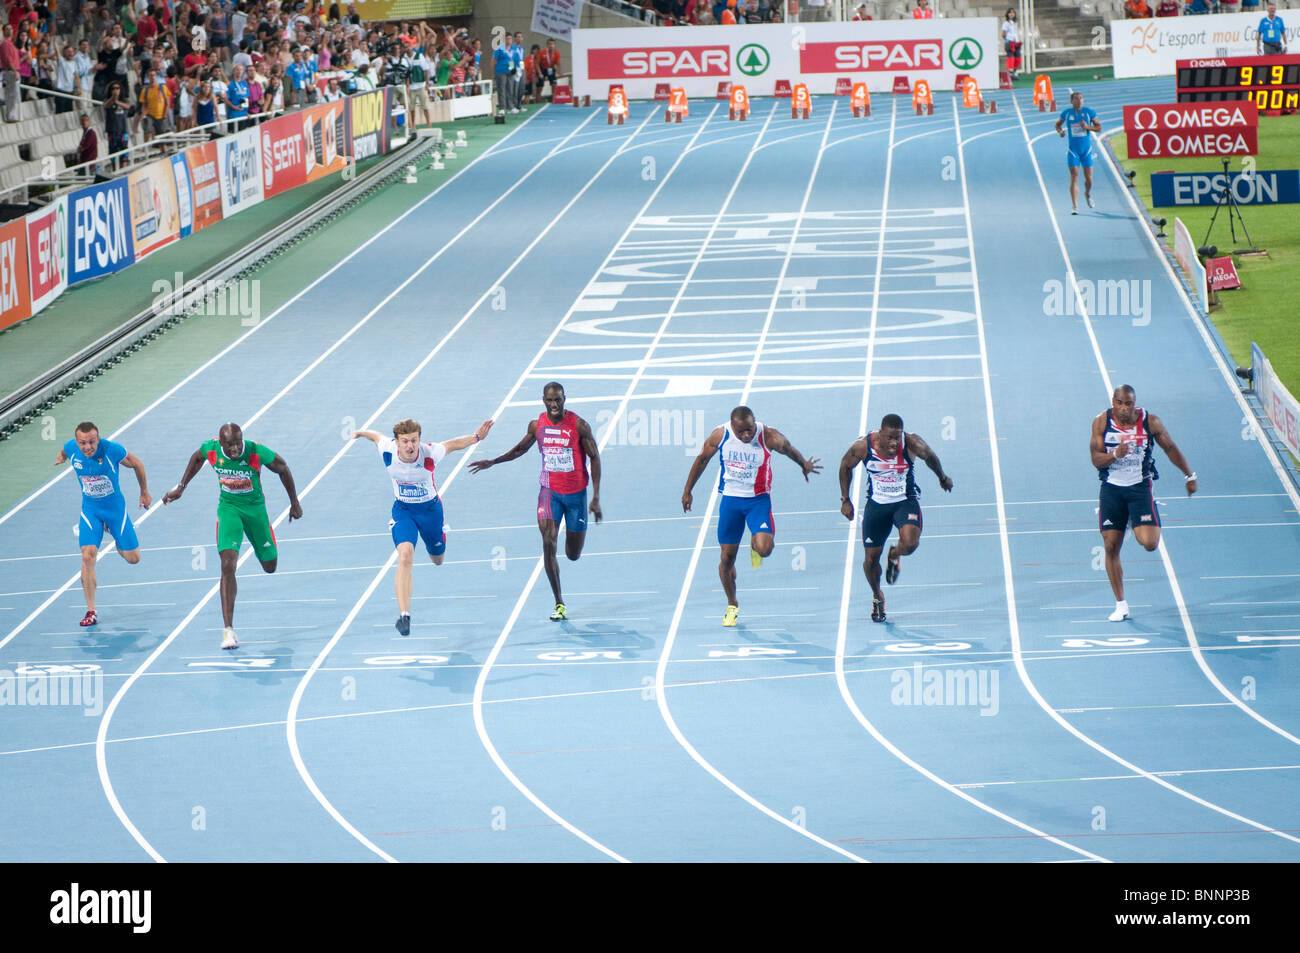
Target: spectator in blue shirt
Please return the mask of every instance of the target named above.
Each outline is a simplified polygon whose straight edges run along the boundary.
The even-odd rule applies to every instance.
[[[1286,28],[1281,18],[1276,15],[1277,7],[1276,2],[1269,2],[1267,8],[1267,16],[1260,21],[1257,36],[1257,54],[1279,55],[1286,53]]]
[[[232,121],[234,132],[244,128],[248,113],[249,85],[243,77],[243,66],[236,64],[232,70],[231,79],[227,86],[226,96],[227,108],[227,119]]]
[[[494,88],[497,99],[497,107],[500,112],[511,106],[511,83],[512,57],[510,44],[508,40],[494,47],[493,51],[494,77]]]
[[[310,100],[314,99],[315,79],[315,71],[311,63],[306,60],[303,49],[299,47],[294,50],[293,55],[294,59],[285,69],[285,75],[291,86],[291,103],[296,106],[306,106]]]
[[[1184,11],[1184,15],[1199,15],[1208,14],[1210,10],[1208,3],[1204,0],[1188,0]]]
[[[525,52],[522,32],[515,32],[510,50],[511,58],[511,90],[510,113],[517,113],[521,111],[524,80],[524,68]]]

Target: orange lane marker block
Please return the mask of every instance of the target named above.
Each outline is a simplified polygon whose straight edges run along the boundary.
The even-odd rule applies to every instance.
[[[924,109],[926,114],[933,115],[934,109],[932,95],[929,83],[926,79],[918,79],[913,87],[912,100],[916,115],[921,115]]]

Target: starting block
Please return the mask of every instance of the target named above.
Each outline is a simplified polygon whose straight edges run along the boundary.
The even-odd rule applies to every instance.
[[[894,94],[909,94],[911,90],[907,76],[897,76],[894,78],[892,92]]]
[[[912,100],[916,115],[922,115],[923,111],[928,115],[934,115],[934,109],[931,90],[928,81],[924,79],[918,79],[912,91]]]
[[[793,87],[791,105],[791,118],[809,119],[811,115],[811,101],[806,84],[798,83]]]
[[[665,122],[680,122],[689,115],[687,98],[683,87],[675,87],[670,89],[669,105],[665,112]]]
[[[553,103],[557,105],[572,104],[576,106],[577,104],[573,95],[570,85],[566,84],[556,84],[553,94]]]
[[[986,102],[983,98],[977,82],[973,77],[966,77],[963,93],[963,108],[978,108],[980,113],[996,113],[996,102]]]
[[[953,91],[956,93],[964,93],[966,81],[970,78],[969,74],[957,74]]]
[[[611,86],[608,103],[607,124],[624,124],[628,114],[628,107],[626,95],[621,85]]]
[[[999,89],[1014,89],[1014,84],[1010,76],[1010,72],[1006,70],[1002,70],[999,74]]]
[[[792,92],[791,85],[789,80],[776,80],[774,91],[774,98],[788,98],[792,97]]]
[[[851,94],[853,85],[850,77],[841,76],[837,78],[834,93],[835,96],[847,96]]]
[[[742,121],[747,120],[750,110],[750,103],[745,86],[730,86],[729,99],[729,120],[737,120]]]
[[[715,99],[720,100],[728,100],[731,95],[732,84],[728,81],[719,81]]]
[[[1056,112],[1056,106],[1050,77],[1045,74],[1040,74],[1034,78],[1033,102],[1040,112],[1047,111]]]
[[[856,118],[870,117],[871,113],[869,91],[865,82],[860,82],[853,85],[851,93],[851,99],[850,103],[852,116]]]
[[[657,102],[662,101],[669,101],[670,97],[670,84],[666,83],[657,83],[653,99]]]

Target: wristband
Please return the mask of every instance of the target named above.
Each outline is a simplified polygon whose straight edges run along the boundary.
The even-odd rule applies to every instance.
[[[851,498],[847,496],[842,496],[842,502],[851,502]]]
[[[1192,472],[1191,474],[1185,477],[1185,483],[1193,482],[1197,480],[1197,476],[1196,472]]]

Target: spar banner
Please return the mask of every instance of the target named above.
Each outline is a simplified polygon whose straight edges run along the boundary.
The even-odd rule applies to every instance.
[[[1221,171],[1181,173],[1167,172],[1151,173],[1152,204],[1156,207],[1216,205],[1228,186],[1236,202],[1243,205],[1288,204],[1300,203],[1300,170],[1256,170],[1248,172],[1230,172],[1226,177]]]
[[[1274,372],[1270,362],[1256,343],[1252,341],[1252,377],[1255,390],[1272,425],[1293,456],[1300,458],[1300,404],[1283,384]]]
[[[1219,130],[1200,128],[1180,130],[1158,129],[1144,131],[1127,137],[1127,157],[1131,159],[1163,157],[1237,156],[1258,154],[1258,128],[1242,127],[1237,129]]]
[[[68,286],[68,205],[66,196],[61,196],[44,209],[26,216],[28,272],[32,315],[36,314],[58,297]]]
[[[306,164],[304,150],[303,130],[304,124],[300,114],[294,113],[263,122],[259,128],[261,139],[261,160],[264,198],[269,198],[306,182]]]
[[[1214,15],[1152,18],[1135,20],[1113,19],[1110,25],[1113,66],[1115,78],[1176,75],[1176,63],[1178,59],[1256,56],[1257,28],[1264,14],[1261,10],[1252,14],[1241,13]],[[1289,50],[1300,41],[1300,23],[1294,23],[1286,31]]]
[[[128,175],[132,239],[135,251],[135,260],[141,260],[149,254],[179,238],[181,225],[172,161],[164,158],[135,170]]]
[[[225,136],[216,142],[219,175],[221,183],[222,218],[227,218],[263,200],[260,138],[258,129],[254,128]]]
[[[72,284],[118,271],[132,264],[135,259],[132,237],[128,179],[123,177],[101,185],[96,185],[74,192],[68,196],[69,220],[68,232],[69,254],[68,284]]]
[[[573,81],[576,94],[605,97],[611,84],[621,84],[630,98],[652,99],[657,83],[683,87],[689,97],[714,97],[722,80],[745,86],[751,95],[771,96],[777,81],[804,82],[812,94],[833,94],[838,78],[866,82],[871,92],[890,92],[896,77],[927,80],[934,90],[953,90],[958,74],[971,75],[985,91],[998,89],[997,19],[976,17],[917,20],[887,20],[833,23],[747,25],[737,30],[720,26],[667,31],[634,28],[573,30]]]
[[[27,224],[24,218],[0,225],[0,330],[27,318],[32,315],[27,256]]]
[[[188,170],[183,152],[171,156],[171,167],[177,198],[177,204],[179,223],[179,237],[183,238],[189,236],[193,230],[193,197]]]
[[[537,33],[560,41],[571,42],[572,32],[578,28],[583,6],[583,0],[534,0],[531,28],[533,33]]]
[[[189,180],[193,206],[192,231],[196,231],[221,220],[223,207],[222,194],[222,182],[217,153],[218,143],[211,142],[185,150],[184,158]]]
[[[385,154],[388,150],[389,120],[387,116],[388,86],[380,90],[352,96],[349,100],[350,108],[352,155],[355,160],[359,160]]]
[[[304,147],[304,163],[306,182],[314,181],[328,174],[340,171],[348,165],[350,136],[348,130],[348,121],[351,111],[346,99],[307,108],[295,114],[294,119],[301,122]]]

